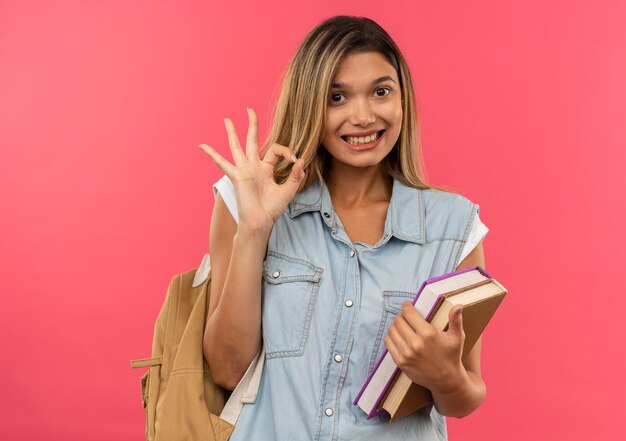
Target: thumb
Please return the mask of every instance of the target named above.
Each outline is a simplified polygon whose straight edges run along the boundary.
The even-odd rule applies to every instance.
[[[298,159],[293,165],[288,179],[291,184],[299,184],[304,178],[304,162],[302,159]]]
[[[449,314],[449,322],[448,333],[456,337],[464,338],[463,323],[462,313],[463,305],[455,305],[451,310]]]

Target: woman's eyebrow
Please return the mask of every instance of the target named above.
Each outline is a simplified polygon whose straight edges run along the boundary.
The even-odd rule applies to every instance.
[[[387,81],[391,81],[395,83],[395,82],[392,77],[387,75],[388,76],[383,76],[373,80],[371,84],[374,85]],[[332,83],[330,88],[337,89],[343,89],[350,90],[351,88],[352,87],[344,83]]]

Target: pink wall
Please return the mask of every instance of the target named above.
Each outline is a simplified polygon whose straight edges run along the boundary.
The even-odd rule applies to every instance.
[[[208,230],[213,201],[210,186],[221,174],[195,145],[204,141],[228,153],[223,117],[232,117],[244,134],[246,105],[257,109],[265,133],[278,78],[301,38],[321,19],[341,13],[371,16],[390,31],[410,62],[418,91],[426,162],[431,182],[456,188],[481,205],[481,217],[491,230],[485,242],[487,267],[511,292],[484,337],[483,369],[488,388],[487,402],[469,418],[448,421],[452,440],[621,440],[626,428],[622,414],[626,392],[623,327],[626,298],[616,282],[626,262],[623,240],[626,97],[626,3],[619,1],[588,2],[578,1],[369,2],[355,1],[296,4],[278,1],[221,3],[160,1],[94,2],[59,0],[34,2],[0,1],[0,266],[4,281],[0,319],[1,351],[0,440],[141,440],[144,426],[138,383],[141,372],[130,370],[128,359],[149,356],[153,323],[172,275],[196,266],[208,248]]]

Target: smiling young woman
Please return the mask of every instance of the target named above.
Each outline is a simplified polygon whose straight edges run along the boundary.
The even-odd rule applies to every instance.
[[[487,230],[478,217],[478,206],[462,196],[426,185],[423,178],[414,91],[408,65],[393,40],[378,24],[368,18],[339,16],[320,23],[306,36],[287,69],[268,140],[259,148],[257,115],[250,108],[247,140],[243,149],[231,120],[225,120],[234,165],[207,145],[200,145],[226,175],[214,185],[216,199],[210,233],[212,285],[204,344],[205,354],[216,382],[232,390],[263,343],[267,359],[257,402],[245,406],[231,436],[232,440],[344,440],[446,440],[445,416],[466,416],[483,402],[486,388],[480,374],[480,343],[462,360],[462,317],[451,312],[451,327],[446,333],[430,333],[428,338],[416,331],[431,327],[412,309],[401,306],[416,293],[424,280],[468,265],[485,265],[481,242]],[[409,378],[431,389],[435,403],[393,423],[383,416],[369,420],[352,402],[386,344],[401,358],[423,362],[402,363]]]

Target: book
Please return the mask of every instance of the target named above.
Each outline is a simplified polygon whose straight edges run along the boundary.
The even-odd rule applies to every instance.
[[[506,294],[507,290],[498,282],[492,278],[483,282],[442,295],[438,305],[433,311],[428,320],[435,329],[445,332],[448,328],[449,313],[454,306],[459,304],[463,305],[463,325],[465,338],[462,356],[465,357],[472,349]],[[412,382],[404,373],[398,369],[391,384],[376,411],[385,410],[391,417],[392,422],[411,413],[432,402],[432,396],[429,390],[424,387]]]
[[[414,306],[420,315],[428,320],[434,317],[435,313],[444,303],[446,293],[450,298],[453,294],[458,294],[490,283],[493,279],[485,270],[479,267],[472,267],[428,279],[422,284],[413,301]],[[400,371],[393,360],[389,352],[385,350],[352,403],[359,406],[367,415],[368,419],[388,410],[383,408],[382,400],[387,398],[387,393]],[[464,310],[464,330],[467,326],[466,335],[466,343],[468,332],[472,333],[474,329],[480,329],[477,338],[484,328],[480,321],[466,320],[466,315]],[[420,392],[423,396],[422,400],[430,400],[430,394],[425,388],[411,390],[417,397]],[[400,399],[401,407],[393,412],[399,416],[406,408],[410,407],[407,401]],[[393,405],[395,402],[388,401]]]

